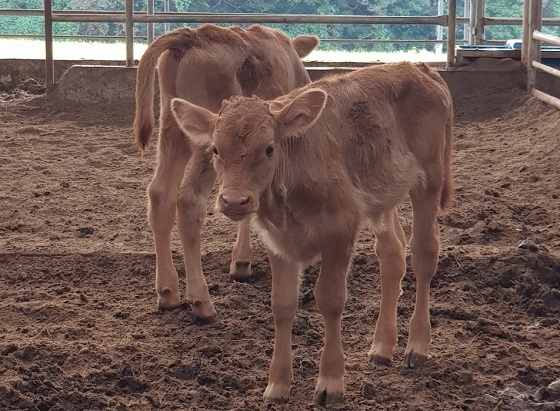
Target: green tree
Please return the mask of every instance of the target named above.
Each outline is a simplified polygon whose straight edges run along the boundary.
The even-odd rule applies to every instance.
[[[191,12],[239,13],[297,14],[381,16],[425,16],[437,14],[437,0],[251,0],[237,1],[215,0],[169,0],[170,11]],[[389,40],[436,39],[436,26],[432,25],[300,24],[277,24],[273,25],[283,30],[292,37],[302,34],[314,34],[323,39],[382,39]],[[53,32],[57,35],[83,35],[124,36],[124,27],[123,23],[55,23]],[[43,34],[43,19],[39,17],[17,16],[0,16],[0,34]],[[53,0],[53,9],[58,10],[93,10],[124,11],[124,0]],[[490,17],[522,17],[523,0],[486,0],[486,15]],[[355,50],[364,49],[389,50],[410,49],[417,46],[391,43],[382,45],[370,46],[355,44],[322,43],[321,49],[340,49]],[[521,26],[487,26],[485,32],[486,39],[500,39],[519,38],[521,34]],[[0,7],[19,9],[42,9],[44,0],[0,0]],[[543,16],[560,18],[560,0],[543,0]],[[135,36],[146,36],[146,24],[134,24]],[[147,0],[134,0],[134,9],[139,12],[147,9]],[[560,27],[544,27],[543,31],[553,34],[560,35]],[[155,11],[163,11],[164,0],[155,0]],[[163,34],[164,24],[155,24],[155,36]],[[462,25],[457,25],[458,38],[462,37]],[[466,0],[458,3],[459,15],[462,15],[462,6]],[[171,28],[177,28],[185,24],[172,24]],[[432,48],[427,43],[424,48]]]

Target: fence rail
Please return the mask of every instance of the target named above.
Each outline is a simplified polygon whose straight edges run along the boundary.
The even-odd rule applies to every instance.
[[[560,46],[560,37],[550,35],[541,32],[542,26],[542,0],[526,0],[529,4],[529,8],[528,25],[527,29],[529,40],[527,54],[527,88],[529,93],[540,100],[560,110],[560,99],[544,92],[536,88],[536,79],[538,70],[545,72],[560,79],[560,70],[548,66],[541,63],[541,42],[547,44]]]
[[[286,14],[284,15],[232,13],[198,13],[154,12],[154,0],[148,0],[147,11],[135,12],[133,0],[125,0],[125,11],[52,10],[52,0],[44,0],[44,9],[21,10],[17,9],[0,9],[0,15],[33,16],[44,16],[45,35],[12,35],[8,37],[27,37],[44,38],[46,54],[45,71],[47,92],[53,91],[54,79],[53,38],[125,39],[126,47],[126,66],[134,66],[133,44],[135,39],[153,41],[153,23],[181,23],[190,24],[205,23],[228,24],[251,23],[310,24],[379,24],[402,25],[412,24],[425,25],[434,25],[447,28],[447,35],[445,40],[438,34],[438,40],[418,39],[413,40],[351,39],[320,39],[324,43],[341,43],[374,44],[390,43],[401,44],[438,44],[447,43],[447,65],[453,64],[455,57],[455,46],[457,42],[467,42],[472,45],[504,43],[499,40],[485,40],[484,35],[484,27],[494,25],[523,25],[523,42],[522,59],[528,69],[528,87],[538,93],[534,87],[537,69],[550,73],[550,67],[540,64],[540,42],[556,44],[559,39],[541,32],[542,26],[560,26],[560,18],[542,18],[542,0],[524,0],[524,11],[523,18],[501,18],[485,16],[485,0],[471,0],[469,4],[465,4],[464,17],[457,17],[456,0],[449,0],[447,15],[440,6],[437,16],[362,16],[340,15]],[[74,22],[121,23],[125,25],[125,36],[99,36],[89,35],[77,36],[67,35],[53,36],[53,22]],[[147,24],[147,33],[143,36],[135,36],[133,30],[134,23]],[[465,40],[456,40],[456,24],[463,24],[465,28]]]
[[[447,27],[447,62],[449,66],[454,60],[457,17],[456,16],[456,0],[449,0],[448,13],[444,15],[432,16],[363,16],[291,14],[281,15],[266,14],[220,13],[184,13],[170,12],[156,13],[153,9],[153,1],[149,2],[148,9],[145,13],[134,12],[133,0],[125,0],[125,12],[53,11],[52,6],[52,0],[44,0],[45,47],[46,51],[45,67],[46,85],[47,93],[51,92],[54,86],[54,61],[52,47],[54,37],[52,27],[54,22],[116,22],[125,24],[126,54],[126,66],[134,66],[133,44],[134,40],[133,23],[146,23],[152,26],[152,31],[148,30],[148,41],[153,37],[153,23],[243,23],[334,24],[402,24],[436,25]],[[421,42],[426,43],[442,43],[443,40],[436,41],[428,40],[422,41],[416,40],[408,41],[402,40],[390,42],[409,43]],[[361,43],[379,43],[379,40],[365,40]],[[38,10],[31,10],[33,16]]]

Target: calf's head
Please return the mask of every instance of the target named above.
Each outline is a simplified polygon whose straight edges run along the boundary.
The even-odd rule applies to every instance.
[[[326,103],[327,94],[319,89],[311,89],[281,97],[273,101],[267,101],[254,97],[234,97],[224,102],[220,114],[215,114],[203,108],[181,99],[176,98],[172,100],[172,112],[179,126],[193,143],[209,147],[213,152],[213,163],[220,184],[217,205],[218,210],[234,221],[238,221],[258,211],[261,196],[268,190],[276,173],[279,161],[286,154],[281,143],[286,137],[293,136],[301,138],[302,133],[314,124],[320,116]]]

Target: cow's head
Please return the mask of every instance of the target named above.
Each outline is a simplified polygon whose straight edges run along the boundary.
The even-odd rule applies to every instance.
[[[326,103],[327,93],[319,89],[310,89],[293,96],[284,96],[272,101],[267,101],[254,97],[236,97],[224,102],[220,114],[216,114],[179,98],[172,99],[172,111],[180,127],[193,143],[206,146],[210,144],[214,154],[213,163],[218,176],[220,187],[217,202],[218,210],[234,221],[238,221],[258,210],[260,198],[269,188],[274,177],[279,160],[284,154],[280,142],[286,137],[300,134],[315,123],[321,114]]]

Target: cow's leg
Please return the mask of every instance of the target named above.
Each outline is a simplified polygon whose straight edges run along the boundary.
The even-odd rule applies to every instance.
[[[439,248],[439,235],[436,217],[439,201],[439,188],[418,189],[411,192],[411,196],[413,212],[412,237],[410,243],[411,255],[411,264],[416,280],[416,297],[415,308],[410,322],[409,337],[405,353],[405,367],[415,367],[426,361],[428,357],[428,352],[431,335],[431,329],[429,311],[430,284],[437,267]]]
[[[383,232],[375,231],[375,248],[380,266],[381,288],[381,304],[374,335],[373,343],[367,357],[376,364],[387,364],[392,361],[394,348],[397,342],[397,329],[396,324],[398,299],[401,293],[401,281],[404,275],[406,263],[405,256],[405,235],[399,220],[396,208],[386,214]]]
[[[323,405],[339,401],[344,394],[344,359],[341,338],[341,327],[342,315],[346,299],[346,280],[353,242],[338,241],[322,253],[322,259],[321,270],[314,291],[315,300],[324,320],[325,334],[324,347],[320,357],[319,376],[315,389],[314,398],[315,403]]]
[[[167,110],[162,116],[159,124],[165,124],[160,131],[157,162],[154,176],[147,189],[148,197],[148,221],[154,236],[156,256],[156,289],[158,296],[158,306],[162,308],[171,308],[180,304],[180,296],[178,276],[172,260],[171,247],[171,232],[175,222],[178,190],[187,163],[191,155],[191,151],[186,139],[175,124],[175,120],[171,117],[171,113]]]
[[[201,258],[201,229],[206,217],[208,197],[216,179],[216,175],[211,162],[211,154],[199,147],[193,147],[193,157],[184,182],[179,193],[178,212],[178,228],[183,247],[186,272],[186,299],[191,303],[194,316],[199,319],[210,320],[216,316],[216,311],[211,300],[206,280],[203,273]]]
[[[298,300],[300,264],[296,262],[287,260],[278,256],[273,252],[268,252],[272,274],[272,285],[271,296],[272,308],[275,324],[275,332],[274,349],[271,362],[268,385],[264,393],[264,400],[272,402],[288,402],[290,390],[293,376],[291,350],[292,340],[292,327],[296,312]]]
[[[251,274],[252,246],[250,236],[250,218],[246,218],[238,223],[237,232],[237,238],[232,253],[232,259],[230,267],[230,276],[236,280],[242,280],[248,278]]]

